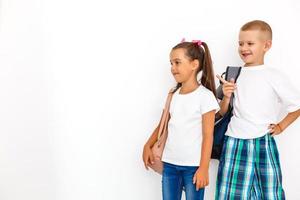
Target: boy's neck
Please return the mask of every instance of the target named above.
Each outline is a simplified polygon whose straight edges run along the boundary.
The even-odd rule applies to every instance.
[[[244,67],[253,67],[257,66],[264,65],[264,61],[260,61],[262,62],[249,63],[245,63]]]

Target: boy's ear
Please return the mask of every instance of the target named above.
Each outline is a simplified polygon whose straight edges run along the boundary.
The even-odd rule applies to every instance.
[[[265,52],[267,52],[272,46],[272,40],[267,40],[265,43]]]

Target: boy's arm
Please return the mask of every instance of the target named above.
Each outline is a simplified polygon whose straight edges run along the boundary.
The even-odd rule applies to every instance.
[[[220,108],[219,112],[220,114],[220,115],[224,116],[224,114],[228,111],[230,100],[230,98],[229,98],[225,96],[224,96],[220,103],[219,102]]]
[[[300,116],[300,109],[297,110],[293,112],[289,113],[288,114],[288,115],[281,120],[278,124],[270,124],[269,128],[271,133],[273,134],[271,135],[276,135],[281,133],[282,132],[291,124]]]
[[[228,110],[229,105],[232,94],[236,88],[236,84],[235,84],[233,79],[230,80],[230,82],[225,80],[221,76],[217,75],[217,78],[222,82],[223,86],[222,85],[223,94],[224,94],[223,98],[220,103],[220,109],[219,113],[223,116]]]

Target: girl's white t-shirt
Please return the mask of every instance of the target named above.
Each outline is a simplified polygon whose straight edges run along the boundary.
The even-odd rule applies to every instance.
[[[258,65],[260,66],[247,67],[243,67],[237,82],[237,88],[234,92],[233,109],[233,114],[227,130],[226,135],[236,138],[245,139],[249,139],[261,137],[269,132],[268,127],[271,123],[277,124],[279,121],[278,117],[281,106],[288,112],[292,112],[300,109],[300,91],[292,85],[289,80],[288,77],[278,70],[264,65]]]
[[[219,107],[218,103],[215,97],[211,91],[204,87],[205,86],[200,85],[196,90],[187,94],[179,94],[179,88],[173,95],[172,100],[170,106],[170,119],[168,125],[168,136],[162,157],[162,161],[173,164],[177,165],[186,166],[199,166],[200,162],[201,153],[202,137],[202,115],[210,111],[214,110],[218,111]]]

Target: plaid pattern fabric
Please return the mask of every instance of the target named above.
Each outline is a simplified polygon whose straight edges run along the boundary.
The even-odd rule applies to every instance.
[[[266,134],[265,136],[253,139],[239,139],[226,136],[223,148],[218,171],[216,193],[215,200],[246,200],[250,199],[263,200],[285,200],[285,195],[282,186],[282,178],[278,152],[274,138],[269,135],[271,134]]]

